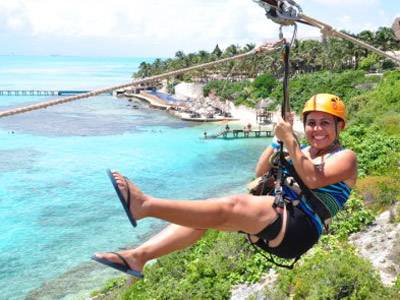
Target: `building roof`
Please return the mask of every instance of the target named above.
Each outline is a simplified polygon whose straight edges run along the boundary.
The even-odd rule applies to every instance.
[[[400,40],[400,17],[397,17],[394,22],[392,26],[392,29],[397,39]]]

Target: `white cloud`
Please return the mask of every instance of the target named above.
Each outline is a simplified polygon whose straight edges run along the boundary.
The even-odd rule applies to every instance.
[[[21,19],[11,18],[7,20],[6,19],[6,24],[9,28],[14,30],[18,30],[24,27],[24,23]]]
[[[366,6],[370,6],[375,5],[380,1],[376,0],[312,0],[313,2],[321,4],[327,6],[342,7],[347,8],[345,7],[361,6],[365,7]]]
[[[340,17],[339,22],[342,28],[348,28],[351,24],[353,21],[351,16],[347,15],[344,15]]]
[[[116,1],[88,0],[83,1],[79,0],[60,1],[44,0],[18,0],[11,5],[9,1],[2,0],[0,4],[0,8],[9,20],[16,20],[20,23],[29,24],[33,34],[55,34],[77,36],[107,36],[112,35],[121,36],[132,35],[138,31],[145,36],[162,36],[167,33],[176,33],[171,30],[180,30],[185,31],[198,25],[204,26],[206,20],[210,21],[220,13],[224,14],[224,5],[220,2],[215,5],[213,11],[213,5],[203,5],[198,1],[188,0],[160,1],[154,0],[142,1],[114,0]],[[232,0],[230,2],[237,6],[238,1]],[[214,20],[218,24],[222,20]],[[232,7],[228,3],[227,8]]]
[[[97,50],[108,51],[111,47],[98,47],[102,41],[124,47],[136,53],[148,54],[171,55],[177,50],[192,51],[202,49],[211,50],[217,43],[224,48],[230,44],[258,43],[278,38],[278,26],[266,18],[262,9],[253,1],[245,0],[112,0],[0,0],[0,33],[43,41],[57,39],[67,41],[71,49],[74,43],[77,52],[84,43],[88,48],[91,43],[96,44]],[[376,23],[353,8],[357,5],[365,10],[372,5],[377,4],[378,0],[314,0],[308,1],[300,0],[306,14],[327,22],[337,28],[356,32],[364,23]],[[308,27],[302,26],[299,31],[299,37],[307,37],[319,35],[317,31]],[[316,12],[313,7],[319,7]]]
[[[193,39],[197,41],[202,40],[206,45],[208,40],[215,41],[219,40],[222,44],[249,41],[253,38],[271,38],[274,34],[273,25],[264,18],[262,10],[253,3],[241,0],[212,1],[182,0],[163,1],[155,0],[116,0],[112,1],[98,0],[74,0],[64,1],[42,0],[19,0],[11,3],[8,1],[0,0],[0,10],[6,19],[6,25],[11,30],[23,30],[33,36],[49,35],[82,38],[87,37],[125,39],[132,40],[137,42],[155,40],[160,42],[175,39],[181,42],[191,43]]]

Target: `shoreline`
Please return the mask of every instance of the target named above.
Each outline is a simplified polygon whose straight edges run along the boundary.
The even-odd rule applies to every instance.
[[[257,128],[258,130],[271,131],[273,135],[275,126],[281,113],[280,108],[272,112],[272,118],[270,123],[266,124],[261,124],[257,122],[257,110],[254,108],[247,107],[243,105],[235,106],[233,102],[229,102],[229,112],[231,117],[218,116],[210,118],[205,117],[196,112],[197,116],[195,117],[189,112],[182,110],[181,104],[171,104],[159,97],[145,92],[133,93],[128,91],[124,93],[124,97],[129,98],[136,98],[149,104],[152,108],[164,110],[173,116],[188,122],[200,122],[198,123],[208,122],[218,124],[229,124],[237,127],[236,129],[250,126],[252,128]],[[296,115],[293,126],[293,130],[298,137],[304,136],[303,124],[299,116]]]
[[[228,122],[241,121],[240,118],[235,117],[217,116],[210,117],[204,116],[197,112],[191,112],[184,110],[183,106],[170,104],[164,100],[156,96],[146,93],[135,93],[125,92],[124,95],[128,99],[132,98],[136,98],[149,104],[153,108],[167,111],[167,112],[176,117],[184,121],[197,122]],[[193,116],[194,113],[197,116]]]
[[[202,122],[228,122],[232,124],[246,126],[250,124],[253,126],[260,126],[257,122],[257,114],[256,110],[242,105],[237,107],[232,103],[229,104],[229,114],[232,116],[221,116],[205,117],[198,111],[189,111],[183,104],[171,104],[161,98],[146,92],[134,93],[128,91],[124,93],[124,97],[129,98],[136,98],[149,104],[153,108],[167,111],[168,113],[185,121]],[[197,105],[197,99],[192,101]],[[274,124],[267,124],[265,126],[271,126]],[[191,114],[197,114],[196,118]]]

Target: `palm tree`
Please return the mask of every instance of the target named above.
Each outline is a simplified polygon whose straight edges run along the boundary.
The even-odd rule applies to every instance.
[[[225,57],[230,57],[238,54],[238,48],[240,48],[236,45],[233,44],[231,45],[225,49],[224,54]]]
[[[365,30],[358,33],[356,37],[369,44],[373,44],[375,39],[375,34],[369,30]]]
[[[137,78],[142,78],[149,77],[151,74],[151,64],[145,62],[141,62],[139,66],[139,70],[135,73],[134,73],[132,77]]]
[[[163,65],[164,65],[163,61],[159,58],[157,58],[153,63],[152,67],[153,71],[153,74],[160,74],[163,70]]]
[[[387,51],[396,48],[395,46],[399,44],[396,40],[394,33],[392,29],[387,27],[379,27],[377,31],[376,30],[375,39],[376,43],[380,49],[381,48],[383,51]]]
[[[252,50],[256,47],[256,45],[252,43],[248,44],[246,44],[243,49],[244,52],[248,52]]]
[[[175,54],[175,57],[178,59],[184,59],[185,55],[184,52],[179,50],[179,52],[178,50]]]
[[[212,52],[212,54],[216,56],[217,58],[221,57],[222,53],[223,53],[219,47],[219,45],[217,44]]]
[[[208,62],[209,60],[210,55],[207,51],[203,50],[201,50],[198,52],[199,58],[200,56],[200,60],[203,64],[203,62]]]

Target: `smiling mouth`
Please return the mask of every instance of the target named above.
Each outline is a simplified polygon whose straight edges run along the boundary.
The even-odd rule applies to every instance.
[[[319,140],[323,140],[327,137],[325,136],[314,136],[313,138],[318,141]]]

